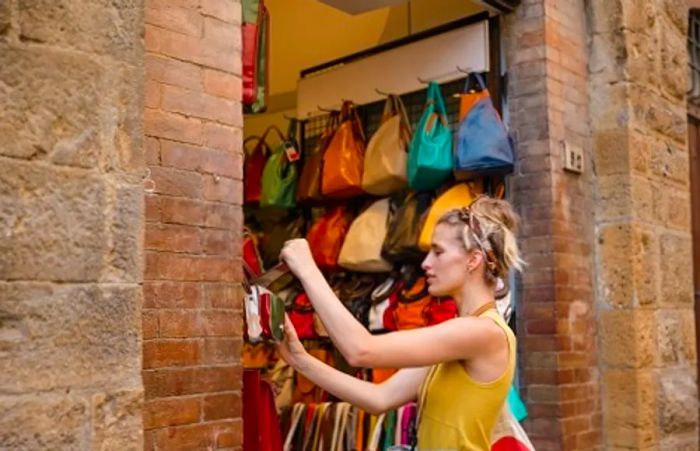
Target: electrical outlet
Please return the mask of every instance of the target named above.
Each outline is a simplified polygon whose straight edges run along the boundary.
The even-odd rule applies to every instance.
[[[584,168],[583,157],[583,149],[568,142],[563,141],[563,146],[564,169],[570,172],[579,174],[583,173]]]

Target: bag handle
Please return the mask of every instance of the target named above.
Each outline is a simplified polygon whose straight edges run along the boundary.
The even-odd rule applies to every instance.
[[[465,93],[469,93],[467,92],[474,91],[469,89],[469,84],[471,77],[474,77],[480,89],[480,91],[486,90],[487,88],[482,75],[481,73],[474,72],[470,72],[467,76],[465,81],[464,92]]]
[[[355,105],[352,101],[347,100],[343,102],[341,114],[342,118],[341,117],[342,122],[351,121],[352,129],[354,134],[364,142],[365,142],[365,138],[358,112]]]
[[[251,157],[258,152],[262,152],[263,155],[269,153],[269,146],[265,142],[262,136],[254,135],[245,139],[243,143],[243,147],[245,155]],[[255,145],[252,150],[248,150],[248,143],[255,141]]]
[[[271,131],[275,131],[282,142],[286,142],[288,138],[286,137],[276,125],[270,125],[263,133],[261,136],[261,140],[266,141],[267,137],[267,136]]]

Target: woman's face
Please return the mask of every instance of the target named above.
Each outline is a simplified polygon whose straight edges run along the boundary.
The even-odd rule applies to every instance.
[[[470,261],[469,254],[465,249],[459,238],[460,236],[459,230],[462,226],[454,226],[442,223],[436,226],[432,238],[431,250],[421,265],[426,274],[429,292],[433,296],[452,296],[459,292],[469,277],[469,267]]]

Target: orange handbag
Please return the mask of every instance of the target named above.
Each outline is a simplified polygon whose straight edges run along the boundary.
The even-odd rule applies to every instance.
[[[333,269],[338,267],[338,257],[348,230],[352,220],[351,216],[343,206],[336,206],[329,210],[311,226],[307,235],[307,239],[314,259],[320,269]]]
[[[481,100],[490,96],[483,79],[480,74],[476,73],[472,74],[477,81],[480,90],[469,89],[465,86],[464,92],[460,94],[460,98],[459,121],[462,122],[472,108]],[[471,77],[467,77],[467,86]]]
[[[429,325],[429,316],[430,306],[433,299],[428,292],[427,282],[425,276],[419,276],[411,287],[402,288],[398,293],[398,301],[393,312],[397,330],[413,329]]]
[[[299,402],[309,404],[327,401],[328,395],[322,388],[315,385],[312,381],[308,379],[300,373],[296,371],[296,376],[295,385],[292,397],[292,402],[295,403]],[[314,357],[334,368],[335,364],[332,352],[321,347],[311,348],[307,351]]]
[[[360,121],[354,104],[349,101],[345,101],[342,106],[341,117],[342,122],[335,133],[324,153],[321,187],[322,195],[335,198],[347,198],[362,194],[362,177],[364,165],[365,141]]]

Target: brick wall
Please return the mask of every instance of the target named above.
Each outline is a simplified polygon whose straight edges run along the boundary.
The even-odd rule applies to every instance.
[[[515,13],[505,18],[510,124],[517,141],[518,163],[512,180],[514,197],[523,221],[520,240],[524,257],[529,264],[521,279],[518,312],[521,382],[530,414],[525,426],[538,450],[599,450],[601,442],[601,420],[598,384],[595,313],[594,308],[593,275],[593,198],[587,87],[587,39],[583,3],[571,0],[525,0]],[[585,151],[585,171],[581,176],[563,171],[562,146],[564,142],[582,147]]]
[[[0,449],[7,450],[137,450],[142,448],[141,305],[143,206],[142,182],[143,154],[142,104],[143,96],[143,2],[98,2],[58,0],[50,1],[0,1]]]
[[[591,111],[596,171],[596,215],[599,293],[598,300],[605,436],[605,445],[612,449],[698,449],[698,410],[692,269],[692,239],[690,230],[689,179],[686,106],[687,72],[687,8],[684,2],[646,1],[641,5],[600,0],[589,3],[591,43]]]
[[[239,250],[242,222],[242,143],[240,2],[232,0],[149,0],[146,6],[146,93],[144,114],[147,162],[156,190],[146,196],[145,266],[143,324],[143,376],[146,401],[144,411],[145,449],[236,449],[242,445],[240,352],[242,327]]]

